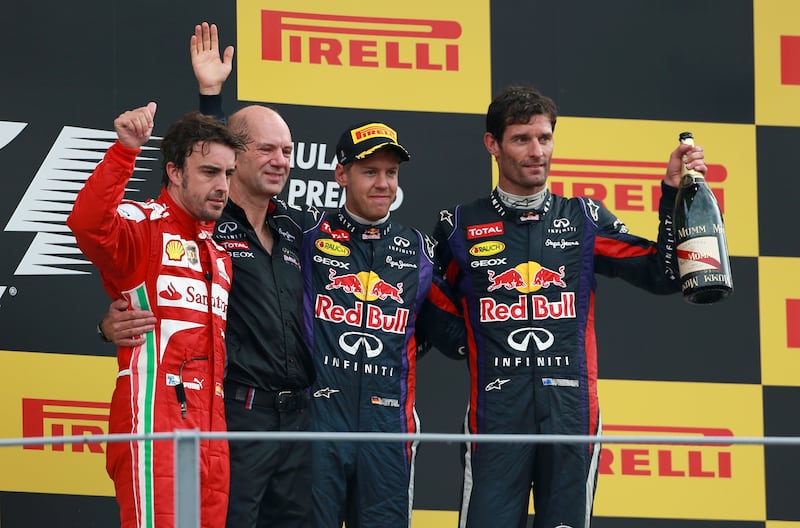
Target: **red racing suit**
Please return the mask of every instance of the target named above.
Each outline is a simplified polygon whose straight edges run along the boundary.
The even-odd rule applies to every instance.
[[[630,235],[625,225],[601,204],[589,198],[566,198],[548,193],[541,211],[514,210],[503,205],[496,190],[488,197],[441,212],[434,234],[437,256],[463,307],[467,326],[471,388],[465,426],[468,433],[568,434],[595,435],[602,431],[597,395],[597,354],[594,325],[595,273],[622,278],[634,285],[661,295],[680,291],[672,230],[672,212],[676,189],[662,184],[658,243]],[[488,526],[525,527],[529,496],[533,485],[536,528],[588,528],[591,515],[600,445],[577,444],[513,444],[476,442],[466,448],[461,526],[479,527]]]
[[[132,173],[139,150],[129,149],[117,142],[112,146],[79,193],[67,222],[75,235],[79,247],[100,271],[105,289],[112,298],[127,297],[134,308],[152,311],[158,320],[155,331],[146,334],[145,343],[134,348],[118,348],[119,373],[110,406],[109,434],[144,434],[185,429],[205,431],[226,431],[222,382],[225,363],[224,333],[232,267],[227,252],[212,240],[214,222],[199,222],[174,203],[165,189],[157,199],[142,203],[123,200],[125,187]],[[123,527],[174,527],[174,461],[172,440],[109,442],[107,452],[107,470],[114,483]],[[202,440],[200,448],[201,523],[204,528],[217,528],[225,526],[229,480],[228,443],[223,440]]]

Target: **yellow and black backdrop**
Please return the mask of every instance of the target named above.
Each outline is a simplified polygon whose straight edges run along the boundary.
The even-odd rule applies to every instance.
[[[796,226],[800,132],[800,4],[795,0],[700,0],[693,2],[486,0],[401,2],[262,0],[171,2],[85,0],[79,4],[46,0],[4,3],[0,41],[4,54],[0,87],[0,245],[0,438],[104,434],[115,370],[114,349],[98,341],[93,327],[108,304],[97,273],[78,251],[64,222],[77,192],[114,137],[112,121],[122,111],[157,100],[156,137],[179,115],[196,108],[196,89],[187,51],[194,25],[203,20],[219,23],[223,43],[236,45],[236,65],[224,93],[228,111],[255,102],[273,104],[291,125],[296,148],[286,200],[328,208],[337,206],[342,196],[333,180],[334,146],[340,130],[352,122],[374,118],[392,123],[414,158],[402,169],[401,194],[393,213],[400,222],[430,230],[440,209],[490,192],[494,168],[482,145],[483,115],[493,94],[510,83],[532,83],[554,98],[561,109],[550,186],[559,193],[592,195],[614,210],[635,233],[655,237],[659,179],[680,131],[691,130],[706,150],[710,182],[724,210],[735,283],[735,296],[718,305],[697,308],[676,297],[653,297],[616,280],[600,279],[597,313],[604,429],[608,435],[771,436],[800,435],[800,239]],[[601,462],[595,526],[602,528],[800,528],[800,447],[788,446],[606,444]],[[104,445],[3,447],[0,451],[0,527],[111,526],[118,522],[111,483],[104,471]],[[423,444],[418,457],[414,527],[454,526],[459,494],[460,450],[457,445]],[[460,432],[467,392],[466,366],[432,353],[420,360],[417,405],[425,432]],[[158,137],[139,162],[127,196],[139,199],[159,192]]]

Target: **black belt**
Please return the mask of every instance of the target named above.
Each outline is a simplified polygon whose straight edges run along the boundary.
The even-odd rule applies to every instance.
[[[269,391],[232,382],[225,382],[224,388],[226,398],[231,398],[236,401],[244,402],[246,408],[250,408],[255,405],[272,408],[280,412],[290,412],[306,408],[308,403],[308,393],[303,389],[275,391]]]

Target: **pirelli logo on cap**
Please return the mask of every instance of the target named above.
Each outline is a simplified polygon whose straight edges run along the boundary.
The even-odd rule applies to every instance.
[[[354,144],[360,143],[362,141],[375,137],[386,137],[391,139],[395,142],[397,142],[397,133],[391,128],[385,125],[378,123],[371,123],[355,129],[351,131],[351,136]]]
[[[459,5],[458,9],[421,0],[409,0],[403,3],[400,17],[397,5],[365,2],[334,3],[319,1],[298,3],[287,0],[275,0],[267,4],[253,0],[237,0],[239,99],[323,106],[473,113],[485,111],[485,103],[491,96],[486,80],[490,75],[489,0],[478,0]],[[420,97],[420,88],[424,86],[424,97]]]

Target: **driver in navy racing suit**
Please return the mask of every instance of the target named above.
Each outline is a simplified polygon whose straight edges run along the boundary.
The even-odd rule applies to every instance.
[[[319,432],[344,431],[410,433],[420,431],[415,406],[417,355],[428,343],[459,359],[458,347],[465,344],[463,320],[454,304],[442,288],[447,288],[433,261],[433,240],[416,230],[391,221],[388,209],[395,196],[400,162],[410,159],[405,149],[397,143],[395,131],[383,123],[366,122],[345,131],[337,147],[336,182],[346,189],[346,204],[333,214],[313,212],[312,227],[304,231],[301,256],[304,285],[305,329],[317,377],[311,388],[311,428]],[[313,501],[313,523],[316,528],[348,527],[367,528],[409,527],[413,500],[413,476],[416,442],[344,442],[316,441],[312,443]]]
[[[671,155],[661,190],[658,241],[652,242],[628,233],[626,226],[596,199],[560,197],[547,190],[546,181],[552,155],[556,110],[554,102],[531,88],[511,87],[499,95],[488,108],[485,144],[499,167],[499,186],[487,197],[441,212],[435,231],[437,256],[464,307],[469,343],[468,361],[471,378],[471,392],[464,426],[468,433],[568,434],[587,435],[601,434],[601,422],[597,396],[597,353],[594,327],[595,273],[619,278],[656,294],[669,294],[680,291],[671,219],[682,158],[693,168],[705,173],[702,149],[679,146]],[[589,528],[597,473],[600,444],[508,444],[475,442],[467,445],[460,522],[461,527],[526,527],[529,496],[533,487],[535,516],[534,528]]]

